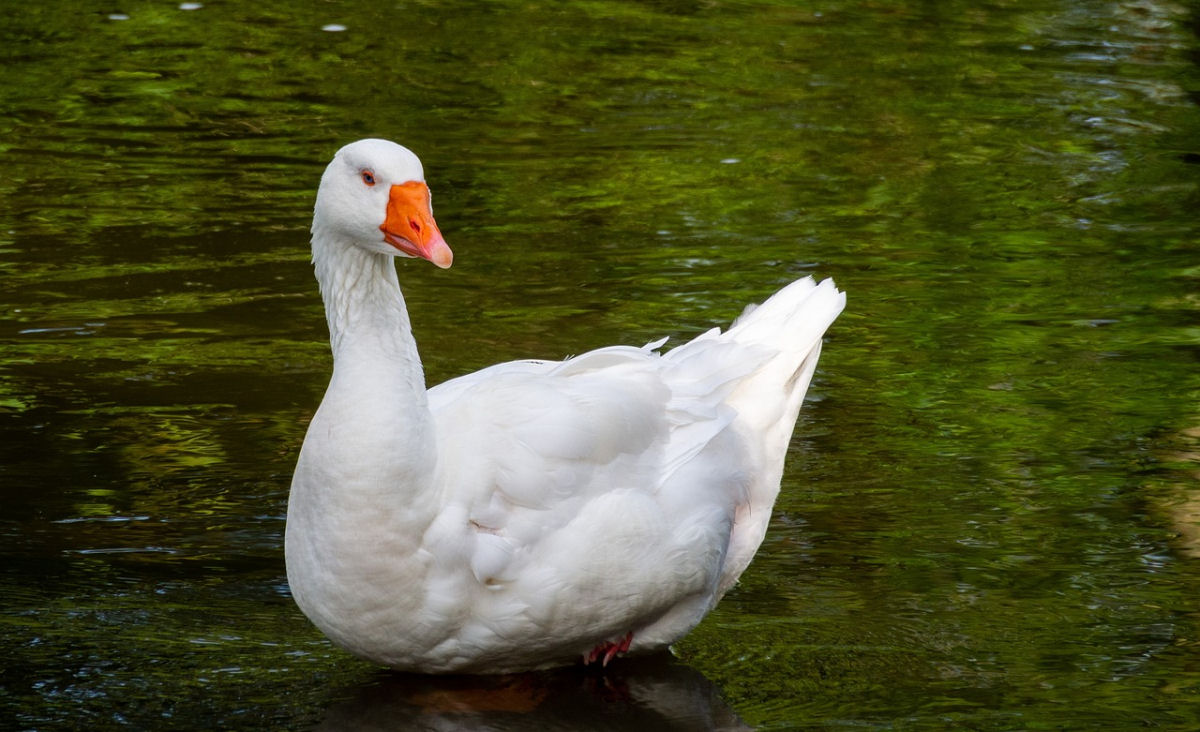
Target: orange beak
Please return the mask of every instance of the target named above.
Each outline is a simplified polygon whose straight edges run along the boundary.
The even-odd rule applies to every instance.
[[[429,190],[424,182],[412,181],[401,184],[393,185],[390,190],[385,222],[379,227],[388,243],[405,254],[429,260],[442,269],[451,267],[453,254],[444,239],[433,218]]]

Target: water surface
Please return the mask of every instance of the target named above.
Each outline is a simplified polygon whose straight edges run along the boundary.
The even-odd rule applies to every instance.
[[[602,1],[557,3],[212,3],[56,4],[0,8],[0,501],[1,714],[15,728],[350,728],[380,721],[408,727],[603,728],[716,726],[1041,729],[1095,726],[1190,728],[1200,723],[1200,414],[1197,406],[1200,83],[1196,9],[1164,2],[645,3]],[[607,679],[571,672],[500,680],[439,682],[387,675],[332,648],[290,602],[280,550],[290,469],[331,369],[323,317],[308,261],[307,231],[317,179],[336,147],[365,135],[397,139],[422,155],[440,223],[457,256],[451,271],[404,263],[401,274],[431,383],[508,358],[564,356],[601,345],[695,336],[800,275],[832,276],[849,295],[849,309],[830,331],[766,542],[742,582],[668,660],[624,666]]]

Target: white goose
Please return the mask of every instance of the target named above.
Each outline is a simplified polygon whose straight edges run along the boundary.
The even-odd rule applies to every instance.
[[[763,540],[798,411],[817,364],[823,333],[844,307],[845,296],[829,281],[797,280],[739,318],[725,333],[714,330],[659,356],[660,341],[641,348],[620,346],[598,349],[561,362],[525,361],[500,364],[427,389],[392,256],[419,257],[449,268],[453,255],[435,223],[421,163],[410,150],[385,140],[362,140],[340,149],[321,177],[312,229],[313,259],[331,333],[334,367],[327,392],[308,429],[291,487],[285,541],[288,580],[297,605],[334,643],[359,656],[397,669],[421,672],[501,673],[609,659],[665,647],[692,629],[736,581]]]

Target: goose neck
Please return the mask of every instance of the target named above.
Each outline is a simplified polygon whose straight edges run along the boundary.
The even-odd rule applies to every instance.
[[[368,251],[348,243],[321,241],[314,237],[313,261],[325,308],[335,362],[353,351],[369,353],[395,364],[399,360],[417,359],[410,321],[391,257],[385,254]]]

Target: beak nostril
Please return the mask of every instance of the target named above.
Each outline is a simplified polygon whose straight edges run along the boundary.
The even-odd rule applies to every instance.
[[[417,233],[421,233],[421,226],[419,222],[414,219],[410,219],[409,224],[413,231]]]

